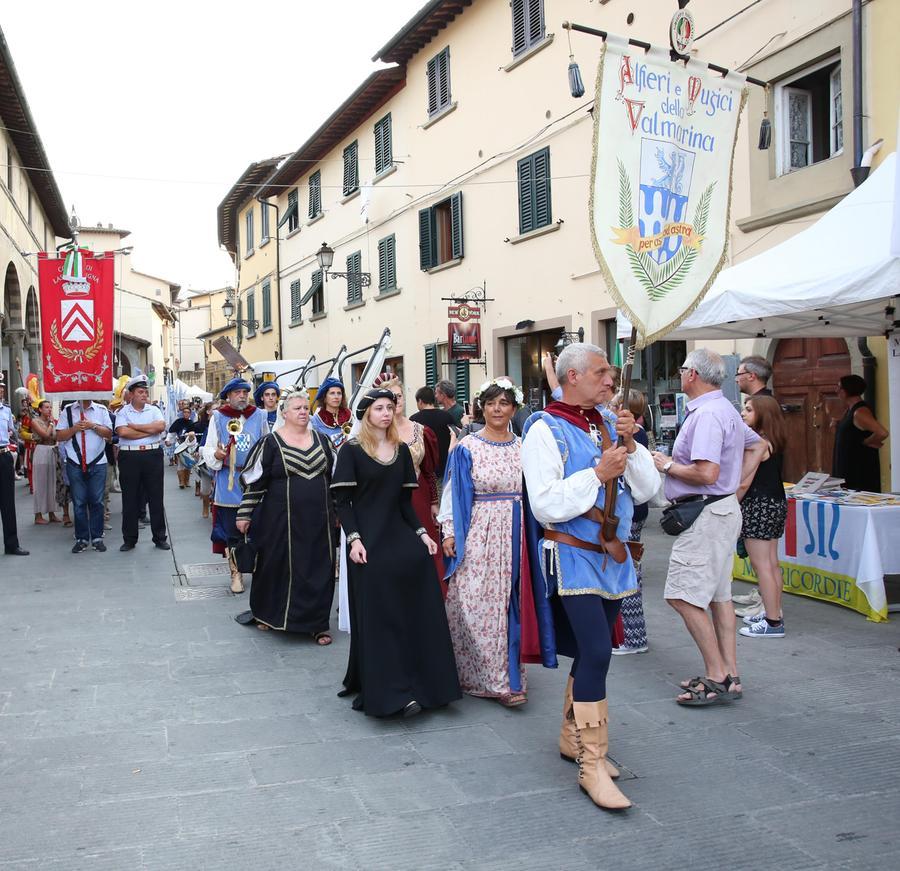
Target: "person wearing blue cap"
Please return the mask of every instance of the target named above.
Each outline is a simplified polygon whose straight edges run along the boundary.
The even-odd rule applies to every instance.
[[[350,430],[351,418],[351,413],[347,405],[346,396],[342,382],[338,378],[328,377],[321,383],[316,396],[316,410],[312,420],[313,429],[328,437],[335,451],[344,443]]]
[[[277,383],[270,381],[265,381],[258,386],[254,392],[254,398],[255,404],[266,416],[268,431],[270,434],[274,429],[277,419],[278,403],[280,395],[280,389]]]
[[[232,550],[243,538],[236,528],[237,513],[243,494],[240,478],[248,455],[255,444],[268,433],[266,414],[248,402],[252,386],[239,376],[226,383],[219,396],[224,403],[212,416],[202,453],[208,469],[214,474],[213,512],[214,519],[211,537],[214,553],[222,553],[228,558],[231,569],[231,590],[235,593],[244,592],[243,577],[232,555]]]

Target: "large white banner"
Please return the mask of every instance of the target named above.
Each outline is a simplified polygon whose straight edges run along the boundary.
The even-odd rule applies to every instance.
[[[648,52],[628,46],[626,39],[609,34],[601,55],[596,86],[590,212],[594,251],[612,297],[638,331],[638,347],[663,337],[686,317],[701,300],[725,262],[731,195],[731,173],[739,120],[746,97],[745,77],[732,73],[723,77],[700,62],[672,63],[667,50],[652,47]]]

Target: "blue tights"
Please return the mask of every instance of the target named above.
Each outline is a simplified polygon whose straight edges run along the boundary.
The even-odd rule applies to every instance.
[[[621,606],[620,600],[608,600],[596,595],[576,595],[559,597],[572,630],[577,648],[570,673],[574,680],[573,697],[576,702],[591,702],[606,699],[606,679],[611,657],[611,632]]]

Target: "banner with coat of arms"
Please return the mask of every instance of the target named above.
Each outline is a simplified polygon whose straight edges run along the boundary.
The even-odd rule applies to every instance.
[[[638,332],[638,348],[660,338],[679,324],[698,305],[725,262],[731,197],[731,174],[740,114],[746,99],[745,78],[738,74],[719,75],[700,62],[672,63],[668,51],[654,46],[646,52],[629,46],[625,39],[609,34],[598,67],[595,99],[590,214],[594,251],[611,295]]]
[[[57,257],[39,254],[38,264],[41,323],[43,382],[45,395],[52,399],[95,399],[111,396],[113,378],[114,298],[114,255],[110,253],[97,255],[86,249],[70,248]]]

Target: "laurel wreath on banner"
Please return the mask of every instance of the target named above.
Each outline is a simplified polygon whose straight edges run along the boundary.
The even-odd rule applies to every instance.
[[[656,301],[666,296],[668,292],[678,287],[687,275],[697,257],[699,249],[682,244],[674,256],[664,264],[659,264],[646,253],[638,253],[630,245],[626,245],[626,251],[634,274],[638,281],[647,292],[650,299]],[[624,228],[636,226],[631,196],[632,189],[630,179],[623,163],[618,160],[619,178],[619,225]],[[693,224],[696,232],[700,237],[704,236],[709,217],[711,197],[716,183],[714,180],[702,193],[695,210]]]
[[[66,359],[77,362],[81,362],[93,359],[101,348],[103,342],[104,332],[102,322],[97,321],[97,327],[94,340],[87,348],[81,349],[75,349],[65,348],[61,343],[58,336],[58,327],[57,322],[54,318],[50,330],[51,343],[58,353]]]

